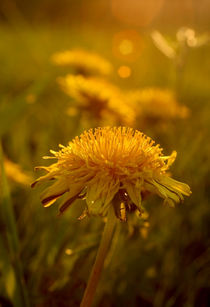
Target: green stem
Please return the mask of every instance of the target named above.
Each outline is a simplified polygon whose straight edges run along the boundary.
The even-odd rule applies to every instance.
[[[113,208],[111,207],[108,213],[108,219],[104,229],[99,248],[97,254],[95,262],[92,269],[84,295],[81,303],[80,307],[90,307],[92,303],[100,277],[105,259],[109,249],[113,233],[115,226],[116,217],[115,217]]]
[[[28,307],[29,305],[28,297],[24,279],[23,275],[22,264],[20,258],[19,240],[18,235],[14,214],[13,209],[12,202],[6,176],[5,173],[4,166],[3,151],[2,153],[1,142],[0,145],[0,166],[2,195],[1,207],[3,215],[5,220],[7,236],[8,245],[10,253],[10,261],[15,273],[16,287],[12,297],[14,305],[22,307]]]

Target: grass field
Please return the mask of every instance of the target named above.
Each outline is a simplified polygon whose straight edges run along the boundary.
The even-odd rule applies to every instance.
[[[95,299],[95,306],[142,306],[169,307],[173,306],[200,307],[208,305],[210,284],[209,223],[210,211],[209,207],[210,123],[210,63],[209,59],[210,47],[209,43],[197,48],[189,48],[181,72],[177,67],[174,61],[166,57],[156,48],[148,31],[138,33],[142,44],[136,61],[128,61],[113,54],[113,36],[118,30],[102,30],[89,27],[80,29],[76,25],[69,28],[51,28],[47,26],[30,26],[26,25],[12,26],[0,26],[0,97],[0,131],[2,146],[1,172],[0,243],[0,306],[13,306],[17,307],[32,306],[40,307],[51,306],[79,306],[96,253],[104,226],[104,220],[99,217],[88,217],[80,221],[77,219],[84,209],[84,201],[79,200],[61,217],[57,217],[58,205],[56,204],[49,208],[42,207],[39,194],[44,190],[42,186],[32,190],[29,186],[42,172],[34,173],[34,167],[38,165],[50,165],[42,157],[48,155],[50,149],[58,151],[58,144],[66,144],[85,129],[98,126],[97,118],[94,122],[89,118],[81,119],[81,112],[69,116],[66,111],[71,106],[75,107],[75,102],[62,91],[56,81],[58,77],[74,72],[70,67],[59,67],[52,64],[50,57],[56,52],[78,47],[95,52],[108,59],[114,66],[112,75],[108,77],[109,81],[125,91],[148,87],[166,88],[175,91],[178,101],[190,110],[189,118],[182,119],[176,118],[166,122],[163,127],[152,122],[142,127],[140,118],[132,125],[151,137],[164,148],[164,154],[169,155],[174,149],[178,153],[177,158],[171,169],[174,178],[186,183],[191,187],[192,195],[174,208],[164,206],[160,197],[152,196],[145,200],[144,204],[147,214],[140,218],[134,213],[129,213],[127,223],[118,222]],[[132,74],[127,78],[121,78],[117,72],[121,65],[129,66]],[[18,171],[13,165],[10,172],[6,166],[5,157],[22,168]],[[166,35],[171,40],[175,40],[176,32],[172,31]]]

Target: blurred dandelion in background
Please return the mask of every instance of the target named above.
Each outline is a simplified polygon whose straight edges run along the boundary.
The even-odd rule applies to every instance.
[[[28,173],[24,171],[23,170],[19,164],[15,163],[8,159],[4,159],[4,166],[6,174],[9,180],[10,180],[14,183],[23,184],[21,185],[26,185],[28,186],[30,181],[32,180],[32,176]]]
[[[150,87],[131,91],[128,94],[128,98],[133,105],[136,110],[139,125],[145,126],[154,125],[158,125],[164,127],[166,123],[178,118],[183,119],[187,118],[190,114],[190,110],[185,106],[178,103],[174,92],[170,90],[166,89],[156,88],[148,88]]]
[[[64,92],[75,100],[75,107],[78,108],[83,115],[90,119],[90,118],[95,121],[95,125],[98,126],[101,124],[106,125],[132,125],[135,119],[135,115],[134,111],[132,107],[124,96],[122,91],[117,87],[110,83],[102,79],[96,78],[86,78],[80,75],[68,75],[65,77],[59,77],[57,80]]]
[[[74,69],[75,73],[87,76],[88,75],[107,75],[111,74],[112,70],[113,70],[112,65],[110,62],[98,54],[94,52],[89,52],[85,50],[79,49],[76,49],[72,50],[67,50],[62,52],[58,52],[52,55],[51,59],[54,64],[58,66],[66,66]]]

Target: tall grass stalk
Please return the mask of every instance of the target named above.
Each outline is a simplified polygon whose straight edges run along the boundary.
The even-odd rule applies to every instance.
[[[24,279],[22,266],[20,256],[20,252],[18,234],[14,214],[10,192],[4,168],[4,163],[2,147],[0,142],[0,165],[1,173],[0,171],[1,177],[1,208],[3,219],[5,224],[7,240],[8,247],[9,253],[9,258],[11,263],[12,269],[11,273],[14,274],[14,282],[12,278],[8,278],[10,279],[5,278],[7,282],[11,282],[11,286],[10,284],[4,286],[8,289],[10,286],[15,288],[10,294],[13,301],[14,306],[21,307],[30,307],[28,298],[27,291]]]

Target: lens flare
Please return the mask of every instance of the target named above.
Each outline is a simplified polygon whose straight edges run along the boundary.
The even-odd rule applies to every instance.
[[[126,78],[130,77],[131,73],[131,70],[129,66],[120,66],[118,70],[118,75],[122,78]]]
[[[132,41],[126,39],[122,41],[119,46],[119,49],[122,54],[125,55],[131,54],[133,51],[133,45]]]
[[[119,32],[114,35],[113,40],[112,47],[112,51],[115,57],[121,60],[125,61],[132,62],[136,61],[139,57],[142,51],[143,47],[143,40],[138,32],[134,30],[127,30],[125,31]]]

